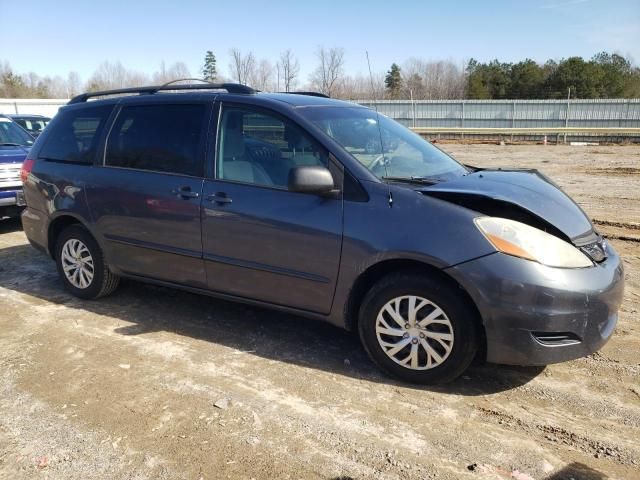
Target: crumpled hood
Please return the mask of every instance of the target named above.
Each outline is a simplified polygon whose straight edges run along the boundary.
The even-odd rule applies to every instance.
[[[22,163],[31,149],[29,147],[15,146],[0,146],[0,163],[4,164],[7,163]]]
[[[548,178],[537,170],[481,170],[456,179],[419,189],[424,194],[461,204],[466,207],[490,215],[500,216],[499,204],[507,205],[512,211],[523,210],[522,214],[532,216],[542,224],[547,223],[556,229],[575,243],[583,243],[583,239],[594,236],[593,227],[587,215],[576,203]],[[483,211],[483,206],[487,205],[487,201],[492,202],[491,212]]]

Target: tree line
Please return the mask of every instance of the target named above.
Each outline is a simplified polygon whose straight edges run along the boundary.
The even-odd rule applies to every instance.
[[[529,59],[516,63],[502,63],[496,60],[483,64],[471,59],[466,69],[466,98],[477,99],[551,99],[566,97],[590,99],[599,98],[631,98],[640,96],[640,69],[633,66],[630,60],[620,55],[601,52],[588,61],[580,57],[571,57],[557,62],[552,59],[541,65]]]
[[[547,61],[541,64],[529,59],[514,63],[507,63],[496,60],[482,63],[474,59],[458,63],[451,60],[431,61],[414,57],[408,59],[403,64],[393,63],[387,71],[352,75],[346,71],[345,50],[339,47],[319,47],[315,53],[315,67],[305,79],[301,77],[299,60],[292,50],[285,50],[275,59],[257,58],[253,52],[232,48],[229,52],[230,61],[225,73],[219,72],[216,56],[212,50],[205,52],[202,65],[197,73],[193,74],[183,61],[170,64],[161,63],[156,71],[149,74],[125,68],[120,62],[103,62],[84,83],[76,72],[71,72],[66,76],[41,76],[33,72],[23,74],[14,72],[8,62],[0,62],[0,98],[68,98],[84,91],[95,91],[152,84],[162,84],[176,79],[197,77],[213,82],[231,81],[248,85],[263,91],[277,91],[314,90],[337,98],[366,100],[379,99],[533,99],[576,98],[625,98],[640,97],[640,69],[629,59],[615,53],[600,52],[589,60],[578,57]]]

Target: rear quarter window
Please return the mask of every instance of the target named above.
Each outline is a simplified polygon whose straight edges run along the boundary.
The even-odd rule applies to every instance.
[[[114,105],[106,105],[72,110],[60,113],[60,117],[51,125],[52,129],[49,133],[46,140],[39,153],[37,158],[52,161],[93,164],[100,138]]]

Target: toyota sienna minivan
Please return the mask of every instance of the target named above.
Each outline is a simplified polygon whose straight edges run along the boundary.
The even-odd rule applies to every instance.
[[[494,364],[543,365],[585,356],[601,348],[613,333],[623,292],[623,267],[618,255],[576,203],[539,171],[526,169],[483,169],[461,164],[405,127],[367,108],[315,94],[260,93],[238,84],[206,84],[135,88],[79,95],[64,106],[36,141],[21,171],[27,207],[22,216],[25,232],[33,246],[54,258],[63,285],[73,294],[88,301],[114,292],[121,276],[322,319],[357,333],[373,361],[389,375],[414,383],[444,382],[459,377],[479,351]]]

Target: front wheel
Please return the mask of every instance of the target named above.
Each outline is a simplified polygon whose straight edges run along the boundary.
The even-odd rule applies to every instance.
[[[457,288],[425,275],[400,273],[385,277],[373,286],[364,298],[359,317],[359,332],[362,343],[373,361],[384,371],[390,375],[412,383],[429,384],[446,382],[455,379],[469,366],[477,350],[478,337],[475,311]]]
[[[73,225],[66,228],[57,239],[56,248],[56,261],[58,272],[66,287],[73,295],[85,299],[95,299],[109,294],[116,289],[119,283],[119,277],[113,274],[105,263],[101,249],[96,241],[86,229],[78,225]]]

